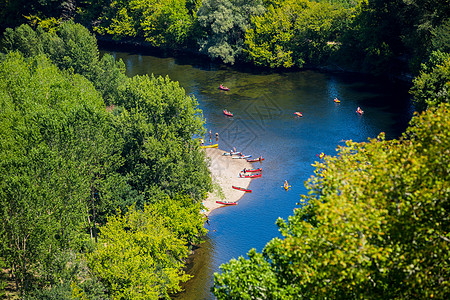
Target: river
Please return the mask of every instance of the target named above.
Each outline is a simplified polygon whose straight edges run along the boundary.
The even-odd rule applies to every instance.
[[[268,241],[279,235],[275,222],[279,218],[287,219],[292,213],[301,195],[306,193],[304,182],[313,174],[314,168],[310,165],[319,159],[317,155],[322,152],[334,156],[336,147],[349,139],[360,142],[376,137],[380,132],[385,132],[388,139],[399,137],[405,129],[412,115],[412,108],[406,87],[378,81],[362,75],[330,73],[314,71],[276,72],[231,67],[214,63],[190,56],[170,57],[142,52],[113,51],[109,49],[103,51],[123,60],[129,76],[148,74],[168,76],[182,86],[188,95],[195,96],[206,120],[205,128],[219,134],[219,147],[227,151],[233,147],[246,154],[266,157],[264,162],[254,164],[263,168],[263,176],[252,181],[249,188],[254,192],[244,196],[237,206],[220,208],[211,213],[209,226],[205,225],[209,231],[204,243],[196,250],[188,272],[196,276],[183,287],[187,290],[173,298],[180,299],[214,299],[210,289],[213,283],[213,273],[219,271],[219,265],[244,255],[253,247],[260,252]],[[282,187],[284,180],[288,180],[292,188],[286,192]],[[225,117],[222,109],[227,109],[235,114],[233,118]],[[218,90],[219,83],[228,86],[230,91]],[[365,112],[362,116],[354,112],[358,106]],[[294,116],[295,111],[301,112],[303,117]],[[332,102],[335,97],[341,100],[339,104]]]

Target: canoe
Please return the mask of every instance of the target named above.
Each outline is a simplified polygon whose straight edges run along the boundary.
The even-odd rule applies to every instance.
[[[223,205],[236,205],[239,203],[235,202],[221,201],[216,201],[216,203]]]
[[[200,146],[200,148],[218,148],[218,144],[214,144],[210,145]]]
[[[242,187],[232,186],[232,188],[238,190],[246,192],[252,192],[252,190],[243,188]]]
[[[244,175],[241,173],[238,175],[242,178],[257,178],[262,176],[262,174],[258,174]]]
[[[229,88],[222,85],[219,85],[219,89],[222,90],[227,91],[231,90]]]
[[[246,169],[245,171],[247,172],[262,172],[262,168],[257,168],[259,169]],[[244,171],[243,169],[241,172],[245,172]]]
[[[226,110],[223,110],[223,113],[227,116],[233,117],[233,114],[230,112]]]
[[[252,157],[252,155],[243,155],[245,156],[241,156],[231,157],[234,159],[244,159]]]
[[[263,158],[255,158],[253,159],[247,159],[247,162],[255,162],[262,161],[265,159]]]

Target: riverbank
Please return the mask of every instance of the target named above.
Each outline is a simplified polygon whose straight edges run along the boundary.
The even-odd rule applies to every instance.
[[[206,148],[204,150],[211,161],[210,169],[212,176],[213,183],[216,187],[212,193],[209,193],[207,199],[203,201],[203,204],[207,210],[206,215],[209,215],[213,210],[225,206],[215,202],[220,201],[236,202],[246,193],[232,188],[233,185],[245,188],[249,186],[251,179],[247,178],[240,178],[239,175],[240,171],[245,168],[252,168],[252,165],[244,159],[234,159],[230,156],[221,155],[227,151],[215,148]]]

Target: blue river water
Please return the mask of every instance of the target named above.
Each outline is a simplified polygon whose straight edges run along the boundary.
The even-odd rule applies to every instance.
[[[304,182],[313,175],[314,168],[310,165],[319,160],[318,154],[322,152],[334,156],[336,147],[348,140],[362,142],[375,137],[381,132],[385,132],[388,139],[398,138],[404,131],[412,115],[413,110],[406,87],[376,80],[362,75],[331,73],[313,71],[273,72],[242,68],[235,68],[204,61],[198,58],[186,56],[178,58],[120,51],[105,51],[124,61],[129,76],[148,74],[168,76],[196,98],[206,120],[205,128],[219,134],[219,148],[229,151],[233,147],[245,154],[264,157],[265,161],[253,165],[263,167],[263,177],[252,180],[249,187],[253,192],[244,195],[237,206],[220,208],[210,214],[210,225],[205,225],[209,231],[203,244],[196,250],[189,267],[189,273],[196,276],[184,285],[185,292],[175,295],[174,299],[215,299],[210,290],[213,283],[213,274],[220,271],[219,266],[231,259],[243,256],[252,248],[261,251],[267,242],[279,235],[275,222],[278,218],[288,219],[301,196],[307,192]],[[227,117],[222,113],[225,108],[234,114],[233,118]],[[286,192],[282,187],[286,179],[292,188]],[[230,91],[218,90],[219,83],[229,87]],[[354,112],[358,106],[365,112],[362,116]],[[295,111],[301,112],[303,117],[294,116]],[[332,102],[336,96],[341,103]]]

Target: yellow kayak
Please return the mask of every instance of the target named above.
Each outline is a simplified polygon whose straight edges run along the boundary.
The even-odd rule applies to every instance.
[[[211,144],[213,145],[200,146],[200,148],[218,148],[218,144]]]

